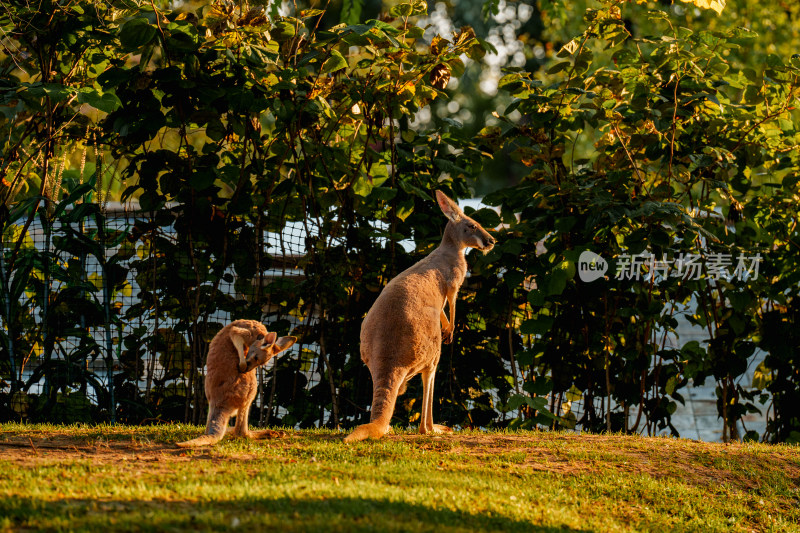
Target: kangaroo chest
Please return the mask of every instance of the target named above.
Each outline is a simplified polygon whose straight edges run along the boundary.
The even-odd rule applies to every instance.
[[[467,268],[466,262],[462,257],[462,261],[459,262],[446,269],[441,270],[443,284],[444,284],[447,293],[457,292],[460,288],[466,276]]]

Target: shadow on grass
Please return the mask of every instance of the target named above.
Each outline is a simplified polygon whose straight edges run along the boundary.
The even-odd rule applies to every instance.
[[[289,531],[385,531],[389,532],[412,531],[465,531],[576,532],[581,530],[558,524],[542,524],[496,514],[483,514],[443,508],[433,508],[417,504],[368,498],[302,499],[287,498],[236,500],[213,500],[202,502],[166,500],[100,500],[67,498],[56,500],[28,498],[1,497],[0,505],[0,529],[23,530],[118,531],[168,531],[227,530],[238,528],[260,531],[270,530]]]

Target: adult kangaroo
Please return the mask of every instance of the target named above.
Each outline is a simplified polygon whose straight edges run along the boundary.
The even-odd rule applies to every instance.
[[[432,409],[435,372],[440,358],[442,341],[449,344],[453,339],[456,295],[465,278],[468,266],[463,251],[470,246],[486,253],[493,248],[495,241],[478,223],[465,215],[453,200],[437,189],[436,197],[441,210],[449,220],[445,228],[441,244],[428,256],[401,273],[387,284],[365,317],[361,330],[361,357],[369,369],[373,380],[373,395],[370,423],[361,425],[343,440],[348,443],[383,436],[389,428],[397,397],[404,392],[406,383],[420,373],[423,381],[423,400],[419,433],[452,431],[447,427],[433,423]],[[449,302],[449,320],[443,309]]]

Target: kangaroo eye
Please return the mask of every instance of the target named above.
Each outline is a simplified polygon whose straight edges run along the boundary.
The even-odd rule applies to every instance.
[[[468,227],[469,229],[474,231],[475,229],[476,231],[477,227],[475,224],[469,224]]]

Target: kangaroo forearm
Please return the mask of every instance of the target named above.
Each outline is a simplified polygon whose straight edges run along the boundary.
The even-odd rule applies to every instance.
[[[455,307],[456,297],[457,293],[455,291],[447,297],[449,303],[449,308],[450,326],[454,328],[455,318]]]

